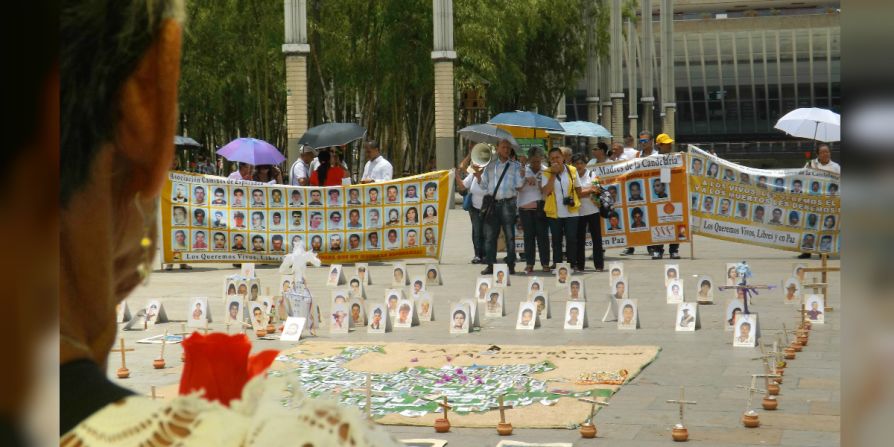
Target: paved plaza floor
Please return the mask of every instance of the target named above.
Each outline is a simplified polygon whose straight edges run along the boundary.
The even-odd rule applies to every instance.
[[[532,442],[564,442],[579,445],[647,446],[672,444],[670,431],[678,418],[678,407],[664,402],[678,397],[680,385],[686,386],[686,399],[699,402],[687,408],[686,418],[691,444],[710,446],[784,445],[797,446],[839,445],[840,424],[840,274],[831,273],[828,303],[835,310],[826,314],[826,325],[815,325],[808,344],[786,370],[777,412],[759,411],[762,427],[746,430],[739,421],[746,404],[746,393],[735,385],[748,385],[751,374],[763,372],[758,349],[732,347],[732,333],[723,331],[725,303],[733,292],[715,293],[715,304],[699,306],[701,328],[694,333],[674,332],[675,305],[666,304],[663,277],[664,263],[679,262],[687,296],[694,296],[696,274],[710,274],[718,284],[725,276],[725,263],[747,260],[753,269],[752,283],[781,285],[798,261],[794,253],[696,237],[694,259],[690,259],[688,243],[681,246],[682,261],[652,261],[641,246],[633,257],[619,256],[620,249],[608,249],[607,261],[624,261],[629,281],[630,297],[638,299],[641,330],[620,332],[614,323],[600,323],[609,287],[607,273],[583,273],[588,299],[589,328],[579,331],[564,331],[562,325],[563,298],[551,299],[555,314],[536,331],[515,331],[515,312],[525,296],[526,276],[513,276],[508,294],[507,317],[482,321],[482,331],[461,335],[449,335],[447,318],[449,302],[471,295],[481,266],[472,264],[471,228],[467,214],[461,210],[449,211],[444,252],[440,267],[444,285],[432,287],[437,321],[387,334],[367,334],[364,329],[345,335],[330,335],[323,329],[316,339],[372,342],[447,343],[554,345],[657,345],[662,349],[655,361],[610,399],[610,405],[596,414],[597,439],[583,440],[576,429],[517,429],[510,438],[500,438],[494,429],[454,429],[448,434],[436,434],[431,427],[387,426],[399,438],[432,438],[448,440],[448,446],[494,446],[502,439]],[[223,332],[221,291],[223,278],[237,271],[229,264],[196,264],[192,271],[155,272],[149,284],[136,290],[127,301],[133,312],[151,299],[161,299],[170,319],[185,321],[190,297],[208,295],[216,321],[210,328]],[[148,394],[151,386],[164,387],[178,382],[181,370],[180,345],[167,346],[167,369],[154,371],[151,361],[158,356],[158,345],[136,344],[137,340],[169,330],[180,331],[180,322],[155,325],[150,331],[120,331],[127,344],[137,351],[128,353],[127,362],[132,377],[121,381],[114,376],[120,360],[116,352],[108,359],[111,379],[142,394]],[[794,306],[784,302],[781,288],[761,292],[753,300],[763,336],[774,338],[784,323],[792,329],[800,318]],[[382,299],[390,277],[389,263],[370,263],[374,284],[367,289],[367,298]],[[327,306],[326,268],[308,268],[308,285],[326,314]],[[275,290],[279,274],[274,266],[262,266],[256,271],[263,288]],[[255,340],[253,350],[291,348],[295,343]],[[408,261],[410,275],[422,274],[424,260]]]

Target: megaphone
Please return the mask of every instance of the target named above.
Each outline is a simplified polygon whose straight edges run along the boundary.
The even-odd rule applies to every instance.
[[[477,143],[472,149],[470,154],[471,164],[467,170],[468,173],[473,174],[475,171],[472,166],[477,166],[482,168],[487,166],[493,159],[495,154],[495,149],[492,145],[485,143]]]

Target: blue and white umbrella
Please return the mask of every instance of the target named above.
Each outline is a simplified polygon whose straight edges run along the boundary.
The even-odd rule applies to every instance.
[[[605,128],[598,124],[586,121],[573,121],[560,123],[564,131],[551,131],[550,134],[556,134],[575,137],[606,138],[611,138],[612,136],[610,132]]]
[[[508,112],[500,113],[487,122],[488,124],[520,127],[534,129],[542,129],[550,131],[563,131],[561,125],[556,119],[533,112],[515,111],[517,112]]]
[[[508,132],[491,124],[473,124],[462,129],[457,132],[462,137],[476,143],[487,143],[495,145],[504,139],[509,141],[512,147],[519,148],[519,145],[513,136]]]

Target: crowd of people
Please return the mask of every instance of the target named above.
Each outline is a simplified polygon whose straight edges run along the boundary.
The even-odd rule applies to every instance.
[[[625,137],[624,144],[617,142],[610,147],[601,141],[591,150],[590,157],[583,153],[573,154],[569,147],[555,147],[546,152],[542,147],[533,146],[523,155],[515,152],[508,140],[497,143],[494,160],[483,167],[471,164],[471,156],[467,156],[457,168],[456,183],[458,191],[465,196],[463,206],[470,214],[474,252],[472,263],[487,265],[481,274],[492,274],[497,255],[497,239],[502,231],[507,254],[503,260],[513,274],[516,270],[515,229],[517,223],[524,233],[523,261],[525,274],[534,273],[539,255],[540,271],[553,272],[557,263],[568,262],[576,273],[585,272],[587,260],[592,260],[595,271],[604,272],[604,252],[601,235],[602,218],[611,220],[613,196],[595,183],[596,175],[594,168],[598,164],[672,152],[674,139],[663,133],[653,140],[650,132],[642,131],[636,148],[632,136]],[[664,258],[664,245],[648,246],[653,259]],[[679,259],[678,244],[670,244],[670,258]],[[588,233],[593,243],[590,257],[586,254],[585,240]],[[622,255],[634,254],[633,247],[623,250]]]

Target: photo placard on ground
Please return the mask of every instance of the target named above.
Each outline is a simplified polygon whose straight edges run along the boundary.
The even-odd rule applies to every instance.
[[[516,328],[518,330],[532,330],[540,326],[537,307],[535,302],[520,302],[519,304]]]
[[[337,334],[346,334],[349,332],[350,322],[348,316],[348,309],[346,303],[334,303],[329,313],[330,333]]]
[[[510,286],[510,281],[509,268],[507,264],[493,264],[493,287],[506,287]]]
[[[635,330],[639,328],[639,318],[637,302],[639,300],[633,299],[624,299],[619,302],[620,314],[617,325],[618,329],[625,330]]]
[[[736,319],[733,346],[736,347],[747,347],[752,348],[756,346],[756,341],[759,331],[757,314],[749,314],[739,313]]]
[[[564,329],[569,330],[581,330],[588,326],[587,321],[585,302],[581,301],[567,301],[564,317]]]
[[[573,278],[569,283],[568,292],[568,299],[574,301],[586,301],[585,282],[581,279]]]
[[[735,298],[727,300],[724,319],[724,323],[725,331],[734,331],[737,317],[743,312],[744,306],[743,302],[740,300]]]
[[[240,269],[240,274],[243,278],[250,279],[256,278],[255,271],[255,263],[242,263]]]
[[[696,299],[699,304],[712,304],[714,299],[714,283],[712,278],[707,275],[699,275],[696,279],[697,295]]]
[[[265,313],[262,302],[250,302],[248,306],[250,315],[250,320],[252,327],[255,331],[262,329],[266,331],[267,326],[269,322],[269,316]]]
[[[664,282],[665,286],[669,285],[670,281],[675,280],[680,280],[681,277],[679,264],[664,264]]]
[[[330,292],[330,302],[332,305],[339,304],[346,304],[348,300],[350,294],[348,289],[336,289],[331,291]]]
[[[369,271],[369,267],[368,263],[355,263],[355,272],[356,276],[360,278],[361,280],[365,282],[364,285],[371,285],[372,281],[371,276]]]
[[[361,279],[357,276],[353,276],[348,280],[349,292],[350,297],[355,298],[359,298],[366,299],[366,293],[365,288]]]
[[[555,286],[560,288],[567,287],[569,281],[572,273],[572,270],[569,263],[560,263],[556,265],[555,276]]]
[[[793,265],[792,270],[792,274],[791,276],[796,278],[801,283],[805,283],[805,274],[804,269],[807,268],[807,264],[803,263],[797,263]]]
[[[535,294],[529,298],[529,302],[534,303],[538,318],[551,318],[551,313],[549,295],[547,292],[540,292]]]
[[[824,298],[822,294],[809,294],[804,297],[804,301],[806,310],[806,319],[812,323],[823,324],[825,316],[824,311]]]
[[[623,262],[609,262],[606,269],[609,273],[608,280],[609,278],[609,286],[613,287],[616,281],[622,279],[625,273],[624,266]]]
[[[245,310],[243,297],[237,295],[233,297],[228,298],[225,303],[225,313],[224,311],[225,318],[224,322],[233,324],[234,323],[241,328],[241,324],[245,319]]]
[[[470,332],[470,318],[469,316],[471,311],[468,304],[460,302],[461,303],[454,303],[451,307],[451,311],[450,313],[451,317],[449,322],[450,326],[450,334],[464,334]]]
[[[696,303],[679,303],[677,307],[676,317],[674,326],[676,331],[693,332],[699,327],[698,312],[697,314],[698,307]]]
[[[618,321],[618,304],[621,300],[616,299],[613,294],[606,294],[607,306],[604,314],[602,318],[602,322],[613,322]]]
[[[167,314],[163,305],[159,300],[149,300],[145,308],[145,319],[146,327],[150,328],[157,323],[165,323],[169,321]]]
[[[393,289],[386,289],[385,294],[385,301],[389,315],[393,321],[397,315],[397,306],[399,301],[404,298],[403,288],[399,289],[395,288]]]
[[[391,287],[403,287],[409,284],[409,280],[405,263],[394,263],[392,266],[392,274]]]
[[[476,299],[482,303],[486,301],[488,292],[492,287],[492,278],[483,276],[477,278],[476,282],[475,291],[474,295]]]
[[[535,276],[529,279],[527,289],[527,296],[530,297],[534,294],[541,291],[545,290],[544,287],[544,283],[543,279]]]
[[[490,318],[499,318],[504,316],[504,297],[502,288],[494,288],[489,293],[485,308],[485,317]]]
[[[675,304],[682,303],[684,300],[683,282],[678,279],[674,279],[669,281],[666,287],[666,302],[669,304]]]
[[[426,291],[421,293],[416,299],[416,307],[418,310],[418,316],[420,321],[434,321],[433,293]]]
[[[387,306],[384,304],[377,303],[369,305],[368,321],[369,319],[368,330],[369,333],[381,333],[383,334],[391,331],[390,322],[390,317]]]
[[[420,275],[412,276],[410,290],[410,296],[415,297],[426,290],[426,281],[424,276]]]
[[[784,281],[783,287],[783,291],[785,302],[790,303],[800,303],[802,300],[802,289],[801,284],[797,277],[790,277]]]
[[[349,309],[350,327],[363,327],[367,325],[366,318],[365,305],[365,300],[359,297],[350,297],[348,303]]]
[[[443,283],[439,269],[438,264],[426,264],[425,268],[426,274],[426,285],[431,286],[438,285],[442,285]]]
[[[187,326],[193,328],[202,328],[206,327],[208,323],[212,322],[210,311],[206,297],[194,297],[190,302],[190,306],[188,307]]]
[[[300,341],[300,337],[307,319],[300,317],[288,317],[283,326],[283,330],[280,334],[280,341],[293,341],[295,342]]]
[[[469,298],[460,299],[460,303],[466,304],[469,308],[468,317],[469,315],[469,324],[470,328],[480,327],[480,315],[483,306],[479,305],[477,300]]]
[[[344,276],[342,271],[343,267],[341,264],[332,264],[328,269],[329,273],[327,279],[326,285],[330,287],[336,287],[339,285],[344,284]]]
[[[292,288],[293,275],[280,275],[279,282],[280,286],[280,290],[279,295],[282,296]]]
[[[727,286],[734,286],[739,284],[739,281],[737,269],[738,263],[726,263],[725,272],[725,282]]]
[[[410,328],[415,325],[418,325],[418,319],[415,312],[414,300],[403,299],[398,302],[398,316],[394,323],[394,328]]]
[[[626,277],[621,277],[613,282],[611,285],[611,292],[612,296],[616,299],[624,299],[629,298],[629,283]]]

